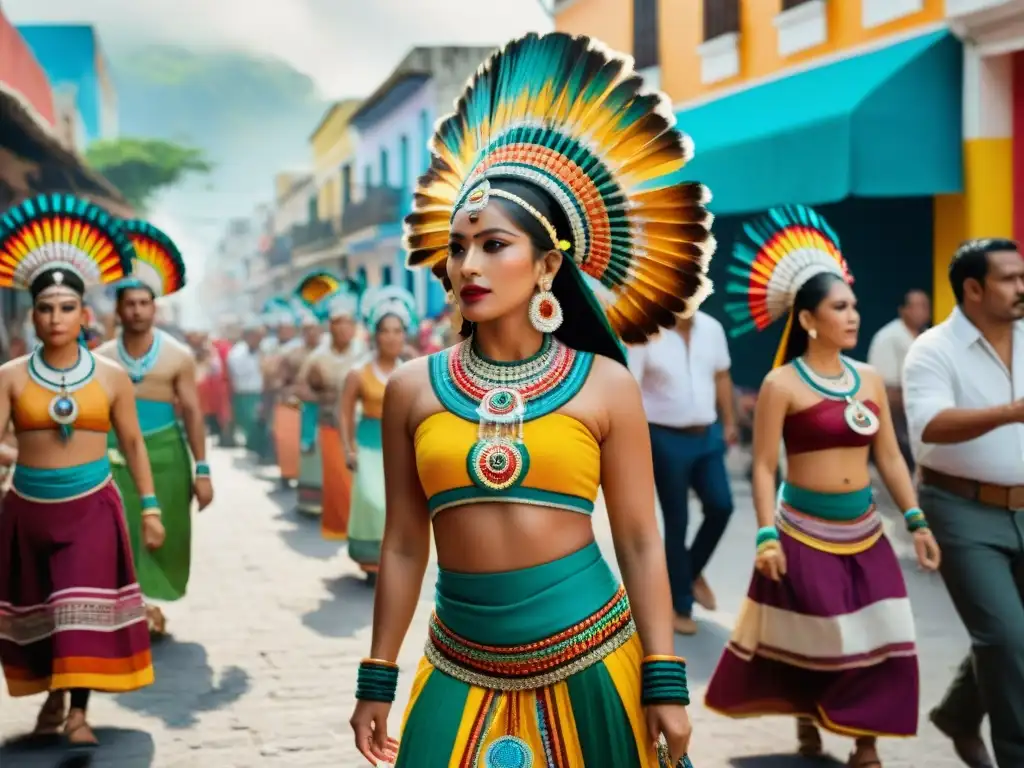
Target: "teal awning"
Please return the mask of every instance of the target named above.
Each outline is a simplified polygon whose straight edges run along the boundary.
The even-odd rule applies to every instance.
[[[792,75],[678,113],[679,126],[695,140],[696,156],[682,171],[685,179],[698,180],[710,187],[713,197],[711,209],[720,215],[754,211],[785,203],[823,204],[851,197],[907,197],[959,192],[962,188],[962,46],[946,29],[861,55]]]

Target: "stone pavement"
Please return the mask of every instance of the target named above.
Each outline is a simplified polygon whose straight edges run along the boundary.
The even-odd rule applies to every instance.
[[[216,504],[197,518],[194,573],[189,597],[165,609],[173,637],[153,647],[158,681],[150,688],[126,696],[94,695],[91,717],[103,742],[92,763],[101,768],[275,768],[288,766],[346,768],[363,764],[351,744],[347,722],[352,706],[356,664],[368,652],[373,594],[339,545],[321,540],[317,523],[294,514],[294,493],[277,490],[274,479],[253,468],[240,452],[217,450],[211,458],[218,496]],[[724,644],[750,572],[755,525],[746,483],[736,480],[736,516],[708,574],[723,609],[699,616],[702,631],[696,638],[677,640],[677,651],[689,659],[695,705],[690,709],[696,731],[691,755],[697,768],[783,768],[841,763],[803,762],[786,754],[794,748],[793,721],[780,718],[733,721],[708,713],[697,703]],[[909,560],[906,572],[916,612],[921,645],[923,706],[930,706],[939,695],[968,644],[938,578],[921,575]],[[10,740],[0,750],[1,768],[36,768],[82,764],[64,760],[58,747],[26,745],[16,738],[32,726],[40,699],[12,700],[0,692],[0,740]],[[886,768],[954,768],[959,765],[935,729],[924,723],[921,738],[882,744]],[[428,572],[417,614],[401,657],[403,684],[390,726],[397,730],[411,674],[420,653],[431,602],[434,572]],[[612,555],[606,515],[600,511],[595,517],[600,544]],[[844,760],[848,743],[829,739],[828,746]],[[905,553],[906,537],[896,536]]]

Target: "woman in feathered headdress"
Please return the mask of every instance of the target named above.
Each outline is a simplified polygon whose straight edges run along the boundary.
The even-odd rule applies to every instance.
[[[939,565],[939,551],[917,504],[914,486],[895,437],[883,381],[874,370],[841,354],[856,347],[860,322],[850,275],[836,235],[819,214],[801,205],[772,210],[764,218],[747,224],[735,253],[738,264],[729,270],[741,279],[727,288],[744,299],[726,306],[737,323],[736,332],[765,328],[785,314],[787,318],[774,369],[765,379],[757,399],[754,432],[753,496],[759,524],[753,581],[730,642],[709,685],[705,699],[710,708],[734,716],[796,714],[801,755],[821,755],[823,745],[816,724],[838,734],[857,738],[850,766],[879,766],[875,736],[914,736],[918,718],[918,676],[913,619],[900,567],[874,505],[868,462],[870,449],[890,493],[904,513],[921,567],[932,571]],[[788,456],[785,481],[776,495],[775,476],[781,442]]]
[[[173,601],[183,598],[189,580],[192,548],[191,521],[193,497],[201,510],[213,501],[213,487],[206,455],[206,430],[196,382],[196,362],[189,347],[155,325],[158,308],[156,300],[178,293],[186,284],[185,262],[175,243],[163,232],[146,221],[132,220],[122,223],[135,249],[131,275],[116,285],[116,310],[121,326],[115,338],[97,347],[96,354],[114,361],[127,370],[135,386],[136,407],[154,477],[167,537],[160,550],[152,554],[142,547],[139,526],[142,501],[113,434],[110,441],[113,476],[124,502],[139,583],[146,598]],[[147,606],[151,631],[165,635],[167,621],[158,605]]]
[[[352,368],[365,358],[366,346],[359,332],[358,312],[359,288],[354,282],[344,281],[334,293],[320,301],[318,311],[329,319],[328,331],[317,350],[309,357],[303,376],[317,398],[318,424],[317,433],[322,472],[323,499],[322,503],[321,532],[324,538],[331,540],[347,538],[352,487],[352,475],[345,462],[339,414],[339,404],[345,380]]]
[[[656,768],[664,757],[654,745],[663,737],[674,760],[684,756],[690,735],[685,662],[674,655],[672,612],[663,545],[656,522],[649,436],[638,387],[626,367],[621,341],[640,343],[683,313],[693,313],[707,290],[706,267],[712,247],[704,187],[676,181],[690,149],[662,95],[646,93],[629,60],[610,53],[590,38],[553,34],[516,39],[483,65],[432,139],[432,164],[419,183],[405,235],[410,265],[431,267],[458,301],[466,340],[451,349],[404,364],[390,377],[383,406],[382,435],[387,501],[371,656],[360,665],[353,722],[358,747],[369,761],[386,759],[387,719],[397,680],[396,656],[419,595],[433,529],[439,566],[436,607],[426,654],[414,682],[396,765],[430,768],[479,762],[490,766],[585,765],[591,768]],[[622,588],[595,543],[590,519],[601,485],[626,588]]]
[[[0,657],[11,696],[50,692],[37,720],[38,733],[64,732],[74,745],[93,745],[97,742],[85,718],[90,690],[125,693],[153,682],[146,617],[124,522],[121,498],[112,481],[106,434],[114,429],[141,499],[141,538],[147,549],[158,549],[165,539],[152,475],[137,415],[132,381],[120,365],[94,355],[79,344],[85,289],[121,280],[130,270],[134,249],[122,224],[92,204],[67,195],[46,195],[26,201],[0,216],[0,287],[28,290],[33,300],[32,321],[40,344],[32,353],[0,367],[0,433],[12,422],[18,437],[18,461],[0,519]]]
[[[373,355],[370,361],[349,373],[341,396],[340,419],[346,462],[354,477],[348,535],[348,554],[374,582],[380,559],[380,548],[384,530],[385,510],[384,468],[381,438],[381,420],[385,387],[390,376],[400,363],[410,335],[418,326],[415,298],[402,287],[390,286],[368,292],[362,299],[360,310],[363,322],[373,337]],[[360,405],[360,417],[356,419],[356,406]]]

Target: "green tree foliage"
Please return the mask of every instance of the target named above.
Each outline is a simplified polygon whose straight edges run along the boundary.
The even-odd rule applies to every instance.
[[[213,169],[202,150],[161,139],[125,138],[98,141],[89,146],[86,152],[86,161],[116,186],[135,209],[144,210],[157,192],[176,185],[188,174],[207,174]]]

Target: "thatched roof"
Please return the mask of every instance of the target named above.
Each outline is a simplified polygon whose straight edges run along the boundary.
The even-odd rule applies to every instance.
[[[19,93],[0,82],[0,211],[36,194],[54,192],[70,193],[91,200],[117,217],[131,217],[134,212],[121,193],[101,175],[88,167],[79,155],[62,144],[53,130],[27,101]]]

